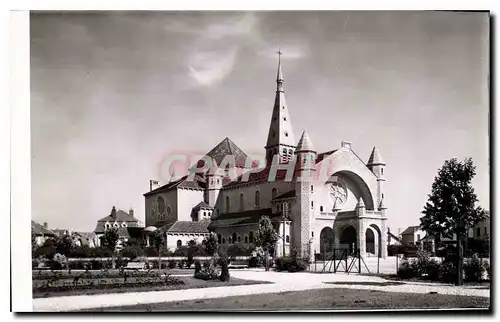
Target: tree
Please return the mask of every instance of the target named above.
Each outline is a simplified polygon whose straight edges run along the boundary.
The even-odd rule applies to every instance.
[[[165,241],[165,237],[163,232],[161,230],[157,230],[154,236],[154,243],[156,248],[158,252],[158,266],[159,272],[161,269],[161,255],[160,250]]]
[[[269,252],[271,248],[274,248],[275,244],[279,238],[277,233],[272,225],[270,218],[266,216],[264,216],[259,219],[259,226],[256,234],[255,241],[256,246],[261,247],[265,250],[265,267],[267,272],[269,269]]]
[[[119,238],[119,234],[117,229],[116,228],[112,228],[107,230],[106,230],[101,239],[102,246],[110,250],[111,251],[112,263],[113,269],[115,266],[115,259],[114,255]]]
[[[203,247],[208,255],[212,256],[217,252],[218,246],[218,239],[216,234],[212,232],[202,241],[202,243]]]
[[[475,167],[471,158],[467,158],[462,163],[455,159],[446,160],[443,166],[438,172],[432,185],[431,193],[422,213],[424,216],[420,217],[421,227],[428,235],[435,238],[439,241],[442,236],[452,238],[455,234],[457,242],[457,285],[462,285],[462,269],[463,249],[462,245],[463,239],[467,234],[468,229],[486,216],[483,208],[475,206],[478,200],[471,183],[472,178],[475,176]]]
[[[67,257],[70,256],[73,251],[75,247],[75,246],[72,239],[69,235],[64,235],[56,237],[55,242],[56,249],[57,253],[59,253]]]

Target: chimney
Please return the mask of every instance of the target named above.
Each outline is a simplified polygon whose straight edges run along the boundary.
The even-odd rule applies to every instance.
[[[43,226],[45,229],[48,229],[48,224],[49,223],[45,222],[44,221]]]
[[[129,213],[133,218],[134,216],[134,210],[131,208],[130,207]]]
[[[116,209],[114,205],[111,212],[111,217],[114,219],[116,219]]]

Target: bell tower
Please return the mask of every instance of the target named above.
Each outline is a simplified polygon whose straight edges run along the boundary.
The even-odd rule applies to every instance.
[[[292,159],[295,149],[295,141],[288,108],[286,101],[283,84],[284,82],[280,58],[282,54],[281,51],[278,51],[278,65],[277,78],[276,80],[277,86],[273,111],[268,136],[267,143],[265,147],[267,164],[271,163],[275,155],[279,155],[279,163],[287,163]]]

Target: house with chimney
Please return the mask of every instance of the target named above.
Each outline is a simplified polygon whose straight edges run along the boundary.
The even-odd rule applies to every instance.
[[[43,225],[38,223],[34,221],[31,221],[31,231],[36,245],[39,246],[43,245],[47,239],[52,238],[54,238],[58,235],[52,231],[48,229],[48,224],[44,221]]]
[[[101,238],[107,230],[112,229],[112,228],[117,229],[119,235],[122,242],[127,242],[132,239],[142,239],[142,231],[144,227],[143,223],[137,219],[134,215],[133,209],[130,209],[128,213],[122,210],[116,209],[114,205],[109,215],[105,217],[98,220],[96,226],[94,230],[95,237],[95,246],[101,246]]]

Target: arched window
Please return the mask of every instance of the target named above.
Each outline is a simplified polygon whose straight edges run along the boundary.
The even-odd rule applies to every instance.
[[[122,224],[122,227],[126,228],[127,226],[127,225],[124,221]]]
[[[165,207],[166,209],[165,201],[162,196],[158,196],[157,201],[157,209],[159,214],[161,215],[165,213]]]
[[[242,242],[241,241],[241,236],[238,235],[237,238],[238,243]]]
[[[114,228],[118,228],[119,227],[118,223],[115,222],[113,225]]]
[[[226,242],[226,241],[225,237],[222,237],[222,244],[225,244]]]
[[[254,234],[251,230],[249,233],[249,242],[252,243],[254,242]]]
[[[259,207],[260,203],[260,193],[261,192],[257,191],[255,193],[255,206],[258,207]]]
[[[290,242],[290,236],[288,235],[286,235],[285,242],[288,243]]]
[[[248,236],[245,235],[244,238],[244,242],[247,243],[248,243]]]
[[[272,190],[272,199],[275,199],[277,195],[277,190],[278,189],[274,188]]]
[[[228,244],[231,244],[232,242],[232,241],[231,237],[228,237]]]
[[[180,248],[182,245],[182,241],[181,240],[177,240],[177,248]]]
[[[236,243],[237,241],[237,234],[235,233],[232,234],[232,239],[233,243]]]
[[[315,202],[311,201],[311,209],[314,209],[314,203]]]
[[[243,193],[240,193],[240,211],[243,211],[244,209],[244,197]]]
[[[320,212],[323,212],[323,206],[320,206]]]
[[[206,211],[203,212],[203,217],[205,218],[207,215]]]
[[[107,230],[111,228],[111,225],[108,223],[106,223],[105,226],[105,230]]]
[[[314,191],[313,185],[311,185],[311,193],[315,192]]]
[[[381,169],[381,173],[383,176],[384,172],[384,169],[382,167]]]
[[[221,234],[219,234],[217,235],[218,241],[218,242],[220,245],[222,241],[222,237]]]
[[[226,196],[226,211],[227,213],[230,212],[230,201],[229,196]]]
[[[167,217],[169,217],[171,214],[171,208],[169,207],[167,207],[166,212]]]
[[[293,153],[292,149],[289,149],[288,152],[289,155],[291,156]]]

